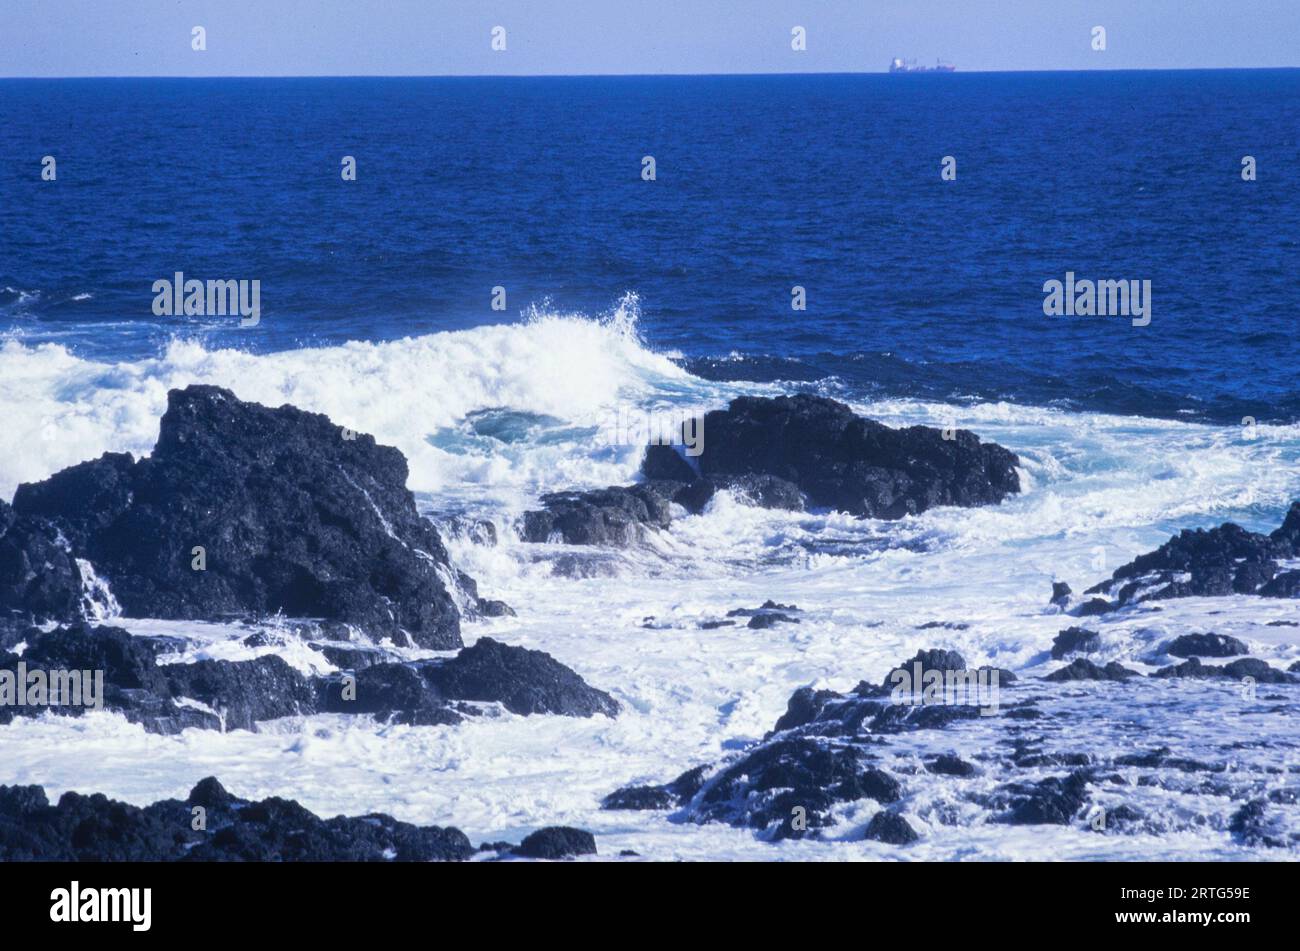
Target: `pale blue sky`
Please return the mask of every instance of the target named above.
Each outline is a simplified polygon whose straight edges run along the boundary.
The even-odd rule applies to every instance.
[[[93,0],[0,0],[0,76],[414,75],[656,73],[879,72],[893,56],[951,60],[962,70],[1193,68],[1300,66],[1300,0],[614,0]],[[807,29],[808,50],[799,54],[790,49],[790,29],[797,24]],[[507,28],[507,51],[490,50],[490,29],[498,24]],[[1107,51],[1092,51],[1089,31],[1098,24],[1107,28]],[[207,28],[207,51],[191,50],[191,27]]]

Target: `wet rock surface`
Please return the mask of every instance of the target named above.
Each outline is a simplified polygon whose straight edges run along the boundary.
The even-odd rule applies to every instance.
[[[949,440],[941,430],[919,426],[895,429],[854,414],[847,405],[824,397],[802,394],[792,396],[735,398],[726,410],[711,411],[703,417],[704,448],[697,461],[703,477],[761,474],[781,478],[797,486],[811,504],[874,518],[897,518],[942,505],[969,506],[995,504],[1020,490],[1016,455],[997,445],[984,443],[966,430],[951,431]]]
[[[525,513],[521,534],[524,541],[537,543],[555,541],[571,544],[627,546],[643,540],[645,529],[667,528],[671,520],[671,494],[658,485],[637,485],[581,492],[554,493],[542,497],[543,510]]]
[[[1300,849],[1300,792],[1277,758],[1298,745],[1288,737],[1224,747],[1218,727],[1223,716],[1246,716],[1257,729],[1281,728],[1300,713],[1300,680],[1273,667],[1267,681],[1277,696],[1245,695],[1205,674],[1199,684],[1165,676],[1146,677],[1113,661],[1103,666],[1081,656],[1046,677],[1002,680],[998,695],[982,697],[984,704],[898,702],[891,685],[897,670],[942,675],[973,672],[958,652],[932,648],[897,666],[880,684],[864,681],[848,692],[803,687],[790,696],[786,711],[766,737],[716,763],[697,766],[667,784],[636,784],[613,791],[602,802],[604,809],[662,810],[675,822],[719,822],[750,829],[766,841],[805,837],[846,842],[864,839],[902,849],[946,828],[985,824],[1068,827],[1110,836],[1151,835],[1215,827],[1235,845]],[[1262,682],[1263,661],[1248,659],[1223,677],[1253,670]],[[1178,735],[1180,744],[1147,744],[1146,723],[1156,735]],[[1202,717],[1188,711],[1199,703],[1207,709]],[[1134,733],[1135,716],[1145,725]]]
[[[1080,616],[1103,613],[1132,604],[1193,596],[1208,597],[1245,594],[1281,598],[1300,598],[1300,571],[1283,570],[1279,562],[1300,556],[1300,502],[1293,503],[1281,526],[1270,534],[1252,532],[1230,522],[1211,529],[1185,529],[1151,553],[1146,553],[1115,570],[1110,578],[1084,591],[1094,598],[1074,605],[1070,612]],[[1070,602],[1069,587],[1054,584],[1052,602],[1066,607]]]
[[[52,805],[41,786],[0,786],[0,861],[252,861],[261,862],[330,861],[466,861],[474,852],[467,837],[456,828],[420,827],[380,814],[322,819],[292,800],[269,798],[255,803],[230,794],[212,776],[198,783],[185,800],[163,800],[141,808],[96,794],[65,793]]]
[[[1100,634],[1094,631],[1078,627],[1072,627],[1058,633],[1054,641],[1051,651],[1052,659],[1063,659],[1074,653],[1092,653],[1098,651],[1101,646]]]
[[[1101,667],[1087,658],[1077,658],[1069,664],[1045,676],[1045,680],[1053,682],[1064,682],[1085,680],[1102,681],[1122,681],[1128,678],[1139,676],[1137,672],[1124,667],[1117,662],[1112,661]]]
[[[673,445],[648,445],[642,464],[643,484],[543,496],[541,509],[525,513],[519,533],[525,541],[624,546],[643,540],[645,531],[669,527],[673,504],[698,514],[717,492],[725,490],[755,506],[798,511],[812,505],[866,517],[896,519],[942,505],[969,506],[995,504],[1020,490],[1016,455],[965,430],[946,431],[920,426],[896,429],[856,415],[845,403],[803,393],[795,396],[737,398],[726,409],[709,412],[703,417],[704,444],[700,455],[688,458]]]
[[[1173,640],[1166,648],[1166,652],[1173,656],[1188,658],[1193,656],[1218,658],[1244,655],[1250,653],[1247,645],[1233,637],[1211,633],[1194,633],[1181,635]]]
[[[618,715],[618,702],[545,653],[512,646],[485,637],[450,659],[400,661],[373,650],[334,655],[345,662],[356,656],[365,661],[334,675],[306,676],[274,653],[239,661],[205,659],[187,663],[159,663],[160,654],[173,652],[178,645],[132,635],[123,629],[82,623],[47,631],[29,628],[23,638],[27,646],[22,655],[0,651],[0,671],[102,671],[103,693],[99,705],[155,733],[174,734],[188,728],[256,730],[258,722],[324,712],[374,716],[381,720],[419,725],[454,724],[480,711],[475,704],[496,704],[518,715],[551,714],[580,717]],[[8,722],[16,715],[37,716],[46,713],[77,716],[86,713],[87,705],[43,702],[0,707],[0,722]]]
[[[407,464],[400,451],[334,425],[326,417],[286,406],[273,409],[239,400],[231,392],[209,385],[170,391],[154,453],[143,459],[112,453],[65,470],[40,483],[19,486],[12,508],[24,518],[46,520],[63,534],[75,555],[89,560],[130,618],[218,619],[282,614],[358,626],[372,636],[406,637],[423,646],[448,650],[460,646],[460,614],[452,590],[458,577],[432,524],[417,513],[407,481]]]
[[[591,833],[581,829],[557,826],[543,828],[526,836],[519,845],[510,850],[511,855],[525,858],[555,860],[597,854],[597,849],[594,837]]]
[[[81,572],[67,542],[53,523],[38,516],[19,514],[7,503],[0,499],[0,620],[16,624],[73,618],[80,614],[83,588]]]

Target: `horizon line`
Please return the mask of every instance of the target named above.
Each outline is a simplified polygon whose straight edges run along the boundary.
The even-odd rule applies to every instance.
[[[1300,65],[1288,66],[1170,67],[1105,67],[1077,69],[957,69],[951,72],[935,73],[931,71],[904,73],[893,73],[886,69],[868,71],[814,70],[795,72],[747,72],[719,73],[697,72],[613,73],[461,73],[427,74],[423,73],[287,74],[227,74],[213,75],[139,74],[40,76],[0,76],[0,81],[32,81],[165,79],[170,80],[268,79],[531,79],[554,78],[678,78],[842,76],[883,76],[892,75],[915,76],[938,75],[949,77],[958,75],[1165,72],[1223,72],[1300,70]]]

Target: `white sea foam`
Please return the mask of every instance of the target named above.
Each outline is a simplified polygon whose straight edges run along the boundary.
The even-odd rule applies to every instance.
[[[0,435],[0,491],[109,450],[149,451],[169,388],[195,382],[218,383],[262,404],[294,403],[403,449],[422,508],[436,518],[467,509],[494,520],[502,541],[492,547],[449,532],[449,549],[488,597],[506,599],[520,615],[466,626],[467,642],[483,634],[550,653],[625,705],[617,720],[496,716],[454,727],[380,727],[361,718],[315,717],[268,724],[260,734],[189,731],[175,737],[153,737],[109,714],[17,721],[7,729],[1,780],[108,793],[140,803],[183,794],[201,776],[213,774],[242,796],[291,795],[322,814],[386,811],[411,821],[460,825],[475,839],[515,838],[543,824],[566,823],[594,829],[604,852],[630,847],[649,857],[862,858],[897,854],[871,843],[759,843],[745,830],[670,824],[661,813],[602,813],[599,797],[628,782],[664,780],[769,731],[795,687],[810,683],[840,689],[875,679],[922,647],[956,648],[970,661],[1041,675],[1055,632],[1073,622],[1046,608],[1052,579],[1083,589],[1178,529],[1230,520],[1271,529],[1300,490],[1300,427],[1259,425],[1248,440],[1238,428],[997,404],[952,405],[906,399],[856,403],[855,409],[892,425],[953,423],[1019,452],[1026,491],[997,507],[936,510],[897,522],[754,509],[725,493],[643,549],[613,553],[521,544],[510,536],[510,522],[544,490],[630,481],[640,452],[599,445],[592,435],[612,405],[717,406],[737,392],[773,392],[781,387],[700,381],[637,339],[632,301],[603,320],[541,313],[518,325],[265,355],[174,342],[159,359],[111,365],[81,360],[57,345],[7,344],[0,351],[0,404],[11,423]],[[1099,837],[1075,830],[967,824],[954,832],[931,820],[936,809],[967,809],[939,788],[908,808],[925,837],[915,857],[1243,858],[1222,826],[1155,837]],[[1238,597],[1177,601],[1097,620],[1105,659],[1152,670],[1167,639],[1190,630],[1213,630],[1245,639],[1255,656],[1282,667],[1300,657],[1300,628],[1270,624],[1298,620],[1295,602]],[[285,647],[246,647],[244,627],[114,620],[142,633],[198,633],[199,646],[167,660],[238,659],[277,649],[305,672],[329,667],[291,638]],[[796,626],[702,629],[698,623],[771,598],[805,608]],[[1223,703],[1188,687],[1185,717],[1207,719],[1201,733],[1212,738]],[[590,557],[599,576],[577,581],[554,570],[575,557]],[[1083,723],[1079,740],[1104,757],[1114,751],[1106,734],[1089,739]],[[920,630],[930,620],[967,626]],[[1122,703],[1098,689],[1095,704]]]
[[[158,358],[109,364],[80,358],[58,344],[28,345],[13,339],[0,346],[0,407],[9,423],[0,434],[0,496],[10,497],[19,482],[35,480],[108,450],[147,454],[155,441],[168,390],[193,383],[224,385],[241,398],[273,406],[286,403],[328,415],[334,422],[400,448],[410,461],[411,489],[436,493],[470,486],[474,494],[508,492],[510,487],[558,487],[629,479],[636,467],[636,448],[603,445],[598,431],[619,405],[716,403],[731,388],[705,384],[647,347],[636,336],[636,298],[631,295],[601,319],[533,310],[522,323],[435,334],[379,343],[358,342],[260,355],[233,349],[209,350],[196,341],[173,341]],[[484,435],[474,413],[497,412],[534,420],[532,445],[505,441],[513,430]]]

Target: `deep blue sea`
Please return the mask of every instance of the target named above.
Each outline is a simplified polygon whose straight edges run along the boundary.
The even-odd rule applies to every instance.
[[[833,379],[864,394],[989,399],[1226,422],[1300,419],[1297,260],[1300,249],[1300,70],[730,77],[0,80],[0,329],[29,344],[55,340],[77,355],[112,361],[152,356],[177,336],[261,353],[357,339],[374,341],[514,321],[531,304],[598,316],[630,291],[639,296],[641,337],[703,377],[803,381]],[[153,317],[151,283],[179,271],[188,277],[261,280],[261,325]],[[1070,270],[1080,278],[1151,280],[1152,323],[1140,329],[1121,318],[1045,317],[1042,284]],[[1241,180],[1242,156],[1256,156],[1258,181]],[[341,156],[357,158],[357,181],[341,180]],[[39,178],[45,154],[57,158],[57,181]],[[791,310],[791,286],[806,288],[807,310]],[[940,179],[943,156],[957,159],[956,181]],[[642,156],[655,157],[657,180],[641,180]],[[491,288],[506,287],[506,310],[491,310]]]

